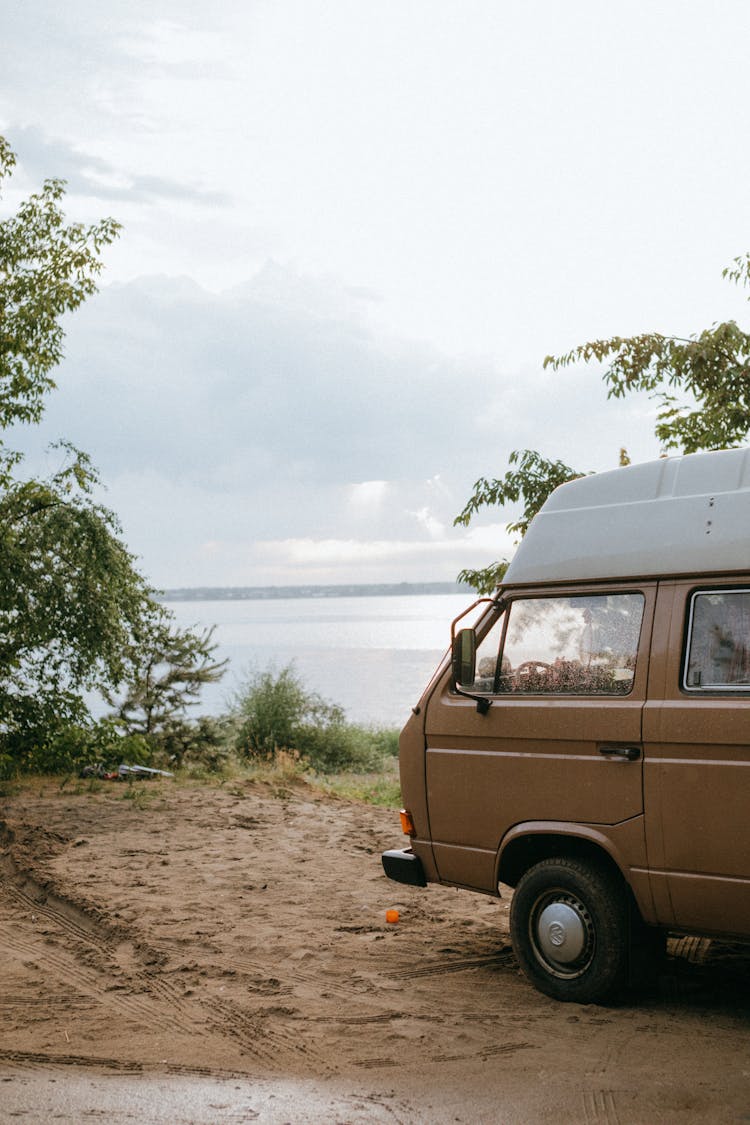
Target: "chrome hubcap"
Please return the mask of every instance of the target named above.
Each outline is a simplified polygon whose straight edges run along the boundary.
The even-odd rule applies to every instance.
[[[585,904],[574,895],[558,888],[539,897],[529,917],[529,934],[536,957],[549,973],[562,978],[574,978],[584,973],[591,963],[595,948],[595,930],[593,920]]]
[[[557,962],[568,964],[577,960],[583,951],[586,940],[586,931],[581,917],[573,907],[565,903],[555,901],[543,909],[539,916],[537,926],[539,945],[545,956]]]

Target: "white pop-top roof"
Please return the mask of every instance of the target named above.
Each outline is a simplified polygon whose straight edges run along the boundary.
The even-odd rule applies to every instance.
[[[666,458],[585,477],[557,487],[534,518],[509,567],[502,585],[510,584],[740,571],[750,569],[750,449],[737,449]]]

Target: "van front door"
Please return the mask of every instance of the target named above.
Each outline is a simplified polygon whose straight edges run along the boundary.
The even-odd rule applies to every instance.
[[[643,827],[641,717],[647,678],[647,656],[656,584],[538,590],[505,595],[504,611],[479,626],[474,694],[491,699],[491,707],[483,714],[475,701],[455,692],[448,673],[429,700],[426,722],[426,777],[431,837],[440,879],[492,892],[496,857],[502,837],[516,824],[535,822],[612,826],[628,824],[629,851],[645,866]]]
[[[750,583],[735,582],[712,585],[677,582],[661,584],[649,697],[644,713],[645,790],[648,855],[660,922],[705,932],[750,934],[750,828],[747,809],[750,796]]]

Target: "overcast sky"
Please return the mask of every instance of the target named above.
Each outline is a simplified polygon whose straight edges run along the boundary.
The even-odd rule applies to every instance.
[[[4,0],[1,14],[0,127],[19,155],[19,166],[0,203],[4,215],[49,175],[68,179],[67,212],[76,220],[115,215],[126,229],[107,254],[101,292],[69,320],[66,357],[40,433],[17,435],[37,466],[42,442],[63,435],[89,451],[108,485],[107,496],[146,575],[159,586],[452,579],[461,566],[483,565],[508,551],[507,514],[489,513],[469,531],[451,528],[477,477],[503,473],[510,450],[530,446],[585,470],[615,467],[621,444],[638,460],[657,455],[650,402],[609,403],[596,370],[543,373],[542,359],[591,338],[653,329],[683,335],[723,318],[747,319],[745,297],[720,277],[723,266],[750,248],[747,51],[750,8],[744,0],[650,2],[453,0],[131,0]]]

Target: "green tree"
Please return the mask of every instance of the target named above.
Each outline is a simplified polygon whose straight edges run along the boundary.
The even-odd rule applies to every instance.
[[[119,529],[114,515],[92,499],[92,490],[98,479],[84,454],[67,447],[68,462],[49,479],[11,479],[7,472],[0,498],[0,732],[19,735],[47,725],[52,712],[60,719],[81,720],[87,713],[81,693],[118,680],[124,672],[123,652],[135,626],[150,609],[153,595],[133,566],[133,560],[118,537]]]
[[[118,700],[115,692],[106,693],[110,704],[116,707],[117,716],[122,726],[129,733],[151,736],[185,718],[189,707],[196,704],[203,686],[221,680],[228,661],[215,661],[214,654],[217,646],[213,641],[213,628],[198,632],[176,628],[170,614],[161,606],[155,606],[134,629],[124,654],[125,670]]]
[[[719,323],[686,338],[651,333],[586,342],[561,356],[546,356],[543,366],[556,372],[579,362],[604,364],[603,379],[608,388],[608,398],[622,398],[633,392],[647,392],[658,404],[655,433],[663,452],[676,451],[685,453],[744,445],[750,432],[750,337],[733,321]],[[552,491],[560,484],[586,474],[530,450],[512,452],[508,461],[515,467],[498,480],[478,479],[468,503],[453,523],[466,526],[481,508],[523,502],[521,517],[508,525],[508,530],[523,536],[531,520]],[[465,570],[458,577],[485,593],[500,581],[508,564],[505,560],[479,571]],[[750,287],[750,253],[739,257],[722,272],[724,277],[737,284]],[[620,465],[630,463],[625,449],[620,452]]]
[[[66,223],[61,206],[65,182],[51,178],[12,215],[0,221],[0,760],[40,764],[28,756],[35,746],[49,746],[50,733],[74,724],[91,724],[84,695],[91,691],[105,692],[121,683],[132,666],[133,646],[164,612],[121,540],[117,517],[94,498],[99,479],[87,456],[65,441],[57,444],[59,468],[44,480],[23,474],[23,457],[7,446],[6,433],[12,425],[39,422],[47,395],[55,386],[52,372],[63,356],[63,315],[76,309],[96,288],[103,250],[117,235],[120,226],[110,218],[90,226]],[[15,157],[7,141],[0,136],[0,190],[15,166]]]

